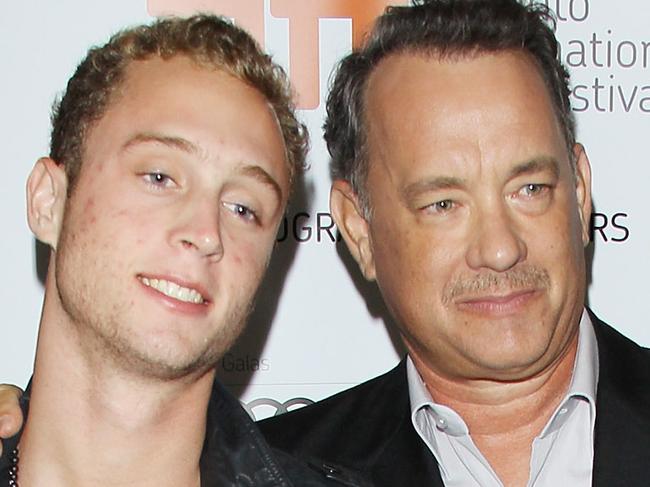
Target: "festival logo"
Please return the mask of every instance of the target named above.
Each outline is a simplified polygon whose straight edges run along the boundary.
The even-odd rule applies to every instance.
[[[242,405],[251,417],[255,420],[263,419],[267,417],[276,416],[314,403],[315,402],[307,398],[298,397],[282,402],[269,398],[258,398],[246,403],[242,401]]]
[[[320,35],[319,20],[327,18],[334,19],[352,19],[352,42],[354,46],[358,45],[376,17],[381,14],[388,5],[407,3],[397,1],[381,0],[270,0],[270,14],[274,17],[288,20],[289,38],[289,69],[291,80],[298,93],[298,106],[302,109],[316,109],[320,102]],[[148,0],[148,12],[154,16],[175,14],[186,15],[200,11],[207,11],[233,18],[236,23],[248,31],[263,45],[265,41],[265,0]]]

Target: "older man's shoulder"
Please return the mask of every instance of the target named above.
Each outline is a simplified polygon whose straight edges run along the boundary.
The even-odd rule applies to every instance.
[[[620,401],[644,416],[650,417],[650,377],[650,349],[636,343],[592,314],[591,316],[596,334],[598,344],[599,366],[598,395],[598,402]]]
[[[390,437],[405,419],[409,418],[409,404],[405,362],[404,360],[392,370],[382,375],[309,406],[259,422],[259,426],[267,440],[275,447],[287,451],[322,457],[350,459],[373,452]]]

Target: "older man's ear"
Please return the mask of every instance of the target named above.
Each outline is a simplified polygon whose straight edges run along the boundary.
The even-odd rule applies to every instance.
[[[371,281],[375,280],[375,271],[374,258],[368,223],[360,205],[359,199],[349,182],[342,180],[335,180],[332,185],[330,193],[330,206],[333,217],[351,254],[358,264],[362,273],[367,280]]]
[[[19,400],[22,394],[22,390],[15,386],[6,384],[0,384],[0,438],[6,439],[11,437],[18,433],[23,423],[23,418],[22,411],[19,404]],[[0,456],[2,453],[2,444],[0,440]]]

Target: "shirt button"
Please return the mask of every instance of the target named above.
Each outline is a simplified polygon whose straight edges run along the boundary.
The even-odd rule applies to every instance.
[[[563,407],[559,410],[559,414],[562,415],[566,414],[568,412],[568,408],[564,407]]]
[[[438,417],[437,419],[436,417],[436,426],[440,431],[444,431],[448,428],[448,424],[446,420],[442,417]]]

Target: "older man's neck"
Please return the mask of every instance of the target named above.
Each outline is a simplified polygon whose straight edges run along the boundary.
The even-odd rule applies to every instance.
[[[452,380],[429,369],[415,352],[410,354],[434,401],[452,408],[462,417],[468,428],[472,440],[491,465],[506,487],[527,485],[533,441],[541,432],[567,391],[570,384],[576,356],[578,337],[576,332],[563,355],[547,369],[529,380],[517,381],[458,381]]]
[[[199,462],[205,433],[206,415],[214,371],[207,372],[190,380],[168,382],[148,380],[124,373],[108,365],[104,368],[92,367],[69,339],[56,332],[49,333],[54,327],[41,326],[31,394],[29,415],[20,444],[19,480],[22,485],[55,487],[136,485],[141,486],[191,486],[200,484]]]

